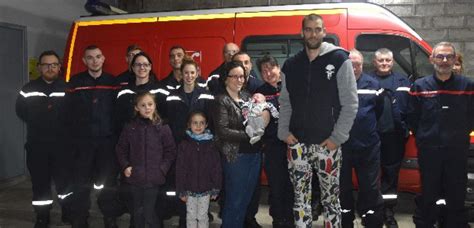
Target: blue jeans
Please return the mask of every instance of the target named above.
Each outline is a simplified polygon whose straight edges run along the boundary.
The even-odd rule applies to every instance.
[[[261,157],[260,153],[249,153],[247,154],[240,154],[236,161],[228,162],[224,160],[223,164],[225,191],[225,201],[222,217],[222,228],[242,228],[244,225],[244,220],[247,209],[258,180],[261,162]]]

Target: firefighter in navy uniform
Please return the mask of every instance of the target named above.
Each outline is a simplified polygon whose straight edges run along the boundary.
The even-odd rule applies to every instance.
[[[293,187],[291,183],[288,170],[287,149],[287,144],[277,138],[278,125],[278,118],[274,118],[271,114],[271,119],[268,125],[265,129],[265,133],[262,138],[263,144],[262,150],[264,157],[263,162],[269,185],[269,203],[270,207],[269,211],[272,218],[272,225],[276,228],[289,228],[294,227],[293,214]],[[274,57],[266,55],[256,61],[261,76],[265,83],[258,88],[255,92],[265,95],[267,103],[268,101],[279,110],[279,104],[278,100],[281,89],[281,74],[283,74],[277,61]]]
[[[68,131],[72,140],[70,147],[74,150],[74,182],[73,228],[88,228],[87,219],[89,215],[90,201],[90,194],[92,187],[98,191],[98,205],[104,217],[104,227],[117,227],[115,219],[125,212],[123,206],[119,201],[116,189],[118,172],[119,172],[115,154],[116,137],[114,133],[114,118],[113,114],[118,86],[113,76],[104,72],[102,68],[105,58],[101,51],[97,46],[92,45],[85,48],[83,60],[88,69],[72,77],[66,93],[66,103]]]
[[[70,157],[64,146],[64,134],[63,123],[60,121],[61,117],[61,111],[64,100],[66,85],[63,80],[58,78],[61,66],[58,55],[53,51],[44,51],[39,57],[38,70],[41,74],[39,78],[24,85],[19,94],[16,103],[16,112],[19,118],[23,120],[27,126],[27,139],[25,147],[27,154],[27,166],[31,176],[33,195],[33,199],[32,204],[37,215],[35,228],[49,227],[50,215],[50,209],[52,208],[53,200],[51,189],[51,182],[54,181],[59,201],[62,207],[62,220],[65,224],[70,222],[69,214],[70,200],[72,192],[70,190],[68,180],[70,180]]]
[[[359,105],[357,115],[349,135],[348,141],[342,145],[342,164],[340,176],[340,196],[342,220],[342,228],[352,228],[355,217],[352,177],[352,169],[354,168],[358,179],[359,187],[357,202],[357,210],[365,227],[372,228],[383,228],[383,199],[378,185],[378,181],[380,166],[380,140],[377,131],[377,120],[380,116],[383,110],[383,93],[377,80],[368,75],[363,72],[363,57],[361,53],[355,49],[350,51],[349,59],[351,59],[357,83],[357,88],[359,101]]]
[[[398,225],[394,215],[394,208],[397,204],[398,192],[398,179],[402,161],[404,156],[405,145],[408,135],[408,130],[405,122],[406,116],[406,108],[410,83],[407,77],[392,70],[394,65],[393,52],[386,48],[381,48],[375,51],[373,62],[375,70],[371,75],[377,80],[385,92],[384,101],[384,108],[381,116],[378,122],[378,128],[381,144],[380,148],[381,152],[381,158],[380,162],[382,169],[381,180],[381,190],[384,201],[384,222],[388,228],[396,228]]]
[[[439,209],[436,205],[439,199],[445,197],[446,209],[442,226],[447,228],[456,227],[462,228],[467,227],[467,214],[464,207],[466,193],[467,173],[467,159],[470,142],[469,134],[474,128],[474,82],[466,77],[452,73],[452,68],[455,61],[455,49],[452,43],[442,42],[434,46],[430,59],[435,71],[433,75],[424,77],[416,80],[410,91],[407,120],[410,127],[415,136],[418,150],[418,160],[420,167],[422,187],[421,208],[421,221],[415,221],[418,227],[433,227],[438,217]]]

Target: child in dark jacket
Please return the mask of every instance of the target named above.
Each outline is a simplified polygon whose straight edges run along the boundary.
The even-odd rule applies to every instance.
[[[178,145],[178,154],[176,164],[176,186],[180,199],[186,203],[186,222],[187,228],[209,228],[208,213],[209,204],[211,199],[216,199],[221,188],[222,176],[222,171],[219,153],[213,142],[213,136],[207,128],[207,122],[205,114],[201,112],[192,112],[188,120],[188,130],[186,131],[187,137]]]
[[[124,127],[116,147],[116,152],[119,164],[125,176],[125,181],[131,185],[133,204],[133,214],[135,227],[139,228],[160,226],[155,210],[155,206],[159,190],[159,186],[164,184],[166,175],[176,155],[176,148],[170,128],[166,125],[161,125],[161,120],[158,115],[154,96],[148,92],[137,94],[135,105],[136,118]]]

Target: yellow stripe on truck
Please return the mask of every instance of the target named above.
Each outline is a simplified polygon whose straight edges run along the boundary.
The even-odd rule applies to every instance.
[[[69,52],[67,63],[67,66],[65,78],[66,82],[67,82],[70,80],[71,68],[72,61],[74,49],[76,38],[78,28],[78,24],[76,23],[74,23],[73,33],[71,39],[70,47]]]
[[[345,9],[321,9],[319,10],[297,10],[285,11],[265,12],[261,12],[241,13],[237,13],[237,18],[245,18],[262,17],[283,16],[298,16],[307,15],[313,13],[321,15],[336,14],[346,13]]]
[[[159,16],[158,21],[162,22],[175,21],[197,20],[217,19],[235,18],[235,13],[223,13],[221,14],[217,14],[197,15],[192,15],[172,16],[166,16],[160,17]]]
[[[92,21],[82,21],[78,22],[78,25],[81,26],[87,26],[106,25],[122,24],[139,23],[144,23],[157,22],[159,18],[155,17],[150,17],[152,18],[139,18],[119,19],[104,20]]]

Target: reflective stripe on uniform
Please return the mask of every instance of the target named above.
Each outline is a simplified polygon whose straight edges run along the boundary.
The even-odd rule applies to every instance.
[[[58,198],[62,200],[63,200],[69,196],[73,194],[73,192],[69,192],[69,193],[61,195],[62,194],[58,194]]]
[[[446,203],[445,199],[440,199],[436,201],[436,205],[446,205]]]
[[[53,200],[45,200],[41,201],[32,201],[32,205],[36,206],[40,206],[51,205],[53,202]]]
[[[166,194],[168,196],[176,196],[176,192],[174,191],[167,191]]]
[[[171,90],[176,90],[180,88],[180,85],[178,85],[175,87],[167,85],[166,87]]]
[[[181,101],[181,98],[178,96],[168,96],[166,99],[166,101],[175,101],[173,100]]]
[[[341,209],[341,213],[348,213],[352,211],[349,209]]]
[[[410,90],[410,88],[408,87],[399,87],[395,90],[398,91],[402,91],[409,92]]]
[[[94,184],[94,189],[99,190],[103,189],[104,187],[103,183],[102,185],[98,185]]]
[[[48,97],[45,93],[36,91],[32,92],[26,92],[20,91],[20,93],[23,97],[27,98],[30,97],[39,96],[44,97]],[[65,96],[65,92],[52,92],[49,96],[50,97],[63,97]]]
[[[47,95],[41,92],[26,92],[20,91],[20,94],[24,97],[26,98],[34,96],[42,96],[47,97]]]
[[[376,212],[372,210],[370,210],[368,211],[360,217],[365,218],[368,214],[371,215],[369,214],[373,214]]]
[[[397,199],[397,195],[395,194],[385,194],[387,195],[382,195],[382,198],[385,199]]]
[[[54,92],[49,95],[51,97],[64,97],[65,96],[65,92]]]
[[[209,94],[199,94],[201,95],[197,98],[200,99],[208,99],[213,100],[214,98],[214,96]]]
[[[118,98],[123,95],[126,94],[135,94],[135,92],[129,89],[125,89],[123,90],[122,90],[118,93],[117,98]]]
[[[170,92],[164,89],[160,88],[159,89],[151,90],[150,89],[150,93],[154,94],[159,93],[163,94],[167,96],[171,93]]]

